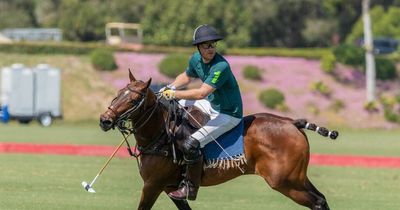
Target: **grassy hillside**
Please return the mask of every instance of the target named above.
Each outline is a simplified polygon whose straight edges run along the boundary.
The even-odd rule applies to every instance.
[[[363,74],[348,67],[339,65],[337,69],[340,74],[341,81],[322,71],[318,60],[310,60],[302,58],[298,58],[243,56],[231,56],[226,57],[239,83],[244,104],[244,114],[250,114],[260,112],[269,112],[294,118],[306,118],[319,124],[334,127],[381,128],[399,128],[398,124],[390,123],[385,120],[381,106],[379,112],[369,113],[364,109],[366,99],[365,88],[365,78]],[[114,54],[119,68],[114,72],[101,72],[94,69],[91,65],[88,56],[58,55],[33,55],[0,53],[0,66],[6,66],[16,63],[22,63],[28,66],[34,66],[40,63],[46,63],[62,69],[62,100],[64,120],[68,122],[73,122],[98,119],[99,114],[105,111],[116,91],[128,83],[127,69],[132,69],[133,73],[137,79],[146,80],[152,78],[153,83],[168,83],[173,80],[159,73],[158,64],[164,58],[166,54],[144,54],[126,52]],[[285,100],[288,110],[284,111],[271,110],[262,105],[258,99],[258,94],[263,90],[271,87],[279,89],[285,96]],[[248,65],[256,66],[262,70],[262,81],[254,81],[244,78],[242,71]],[[400,84],[397,80],[385,83],[378,82],[378,93],[393,94],[400,88]],[[329,88],[331,92],[328,97],[312,89],[313,84],[321,82]]]
[[[365,78],[364,74],[353,68],[341,65],[337,65],[337,79],[331,75],[323,72],[320,67],[320,61],[301,58],[273,57],[263,56],[236,56],[230,55],[225,57],[229,63],[234,74],[239,83],[243,100],[244,114],[250,114],[260,112],[268,112],[286,116],[293,118],[306,118],[322,125],[341,126],[348,126],[360,128],[395,128],[400,126],[398,124],[390,123],[384,119],[382,106],[379,106],[379,111],[372,113],[367,112],[364,108],[366,102],[365,83]],[[116,58],[120,69],[107,75],[107,82],[118,89],[122,87],[126,84],[127,76],[126,69],[130,68],[134,68],[134,74],[138,79],[146,80],[151,77],[153,82],[166,83],[171,82],[171,80],[160,74],[158,68],[158,63],[164,58],[165,54],[148,54],[128,53],[116,53]],[[259,93],[267,88],[275,88],[280,90],[284,95],[288,111],[279,111],[266,108],[258,99]],[[377,81],[378,86],[377,91],[380,93],[391,94],[400,89],[400,85],[399,80],[388,82]],[[246,79],[243,75],[243,69],[249,65],[255,66],[261,69],[262,80],[257,81]],[[317,83],[322,83],[330,90],[329,94],[325,95],[312,87]]]
[[[102,81],[100,74],[91,66],[89,56],[57,55],[37,55],[15,54],[10,54],[0,53],[0,67],[10,66],[12,64],[17,63],[21,63],[28,67],[33,67],[41,63],[46,63],[50,65],[61,69],[62,75],[62,105],[64,120],[67,121],[72,121],[93,120],[98,119],[99,114],[108,106],[108,104],[114,93],[114,89]]]

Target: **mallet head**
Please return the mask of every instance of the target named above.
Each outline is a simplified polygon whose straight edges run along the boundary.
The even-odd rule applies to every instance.
[[[91,193],[95,193],[95,190],[86,182],[84,181],[81,183],[85,190]]]

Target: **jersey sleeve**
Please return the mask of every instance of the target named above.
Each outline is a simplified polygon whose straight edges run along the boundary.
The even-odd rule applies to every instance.
[[[216,89],[220,88],[227,80],[228,79],[230,70],[229,65],[225,62],[220,62],[212,67],[210,70],[210,74],[209,75],[204,82],[205,83],[211,86]]]
[[[195,69],[195,59],[193,55],[189,61],[189,64],[185,71],[187,76],[194,78],[198,78],[199,77],[196,72]]]

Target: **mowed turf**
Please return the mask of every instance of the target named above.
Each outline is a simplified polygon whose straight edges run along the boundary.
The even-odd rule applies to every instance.
[[[69,209],[136,209],[140,196],[140,191],[143,184],[138,172],[135,159],[127,158],[114,158],[94,186],[97,194],[91,194],[85,191],[81,185],[82,181],[90,182],[104,163],[108,157],[94,157],[49,155],[7,154],[0,154],[0,209],[10,210],[23,209]],[[396,169],[310,166],[309,171],[309,177],[316,187],[325,194],[332,209],[347,210],[374,210],[378,209],[393,210],[400,210],[400,170]],[[289,210],[304,209],[279,193],[274,191],[258,176],[249,175],[241,177],[218,186],[201,188],[197,202],[191,202],[193,209],[216,209],[220,210],[251,209],[272,209]],[[17,142],[59,144],[96,144],[117,145],[121,139],[121,135],[116,131],[105,133],[100,130],[96,122],[90,122],[86,124],[73,124],[57,123],[49,128],[43,128],[35,124],[24,126],[14,123],[6,125],[0,125],[0,141]],[[338,141],[332,141],[308,131],[312,153],[359,155],[400,156],[400,131],[363,131],[343,130]],[[156,203],[153,209],[174,209],[173,204],[166,195],[162,194]]]
[[[136,160],[127,158],[115,158],[94,185],[97,194],[90,194],[82,188],[81,181],[91,181],[105,161],[106,157],[90,157],[47,155],[0,154],[0,209],[9,210],[52,210],[56,209],[75,210],[86,210],[135,209],[140,199],[140,190],[143,184],[137,171]],[[309,176],[314,184],[326,195],[332,209],[353,210],[374,210],[378,209],[393,210],[400,209],[399,197],[400,187],[400,170],[390,169],[375,169],[332,167],[321,167],[311,166],[309,172]],[[259,210],[264,209],[296,210],[304,209],[282,195],[270,189],[261,178],[253,175],[247,175],[218,186],[201,188],[197,202],[190,202],[194,209],[240,210],[245,209]],[[163,193],[156,203],[153,209],[162,210],[174,209],[173,203]]]
[[[122,139],[122,135],[116,130],[112,130],[108,132],[103,132],[98,125],[98,122],[93,121],[84,123],[65,123],[57,121],[50,127],[42,127],[35,122],[28,125],[22,125],[15,122],[7,124],[0,124],[0,142],[12,142],[27,143],[50,144],[77,144],[100,145],[117,145]]]

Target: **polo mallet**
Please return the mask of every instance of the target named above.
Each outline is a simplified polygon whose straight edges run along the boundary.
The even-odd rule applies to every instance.
[[[115,155],[122,145],[122,144],[127,140],[123,139],[116,149],[114,151],[110,157],[108,159],[104,165],[100,170],[99,172],[95,177],[89,185],[86,181],[84,181],[81,183],[85,190],[91,193],[95,193],[95,191],[92,187],[96,180],[98,178],[109,163],[111,160]]]

